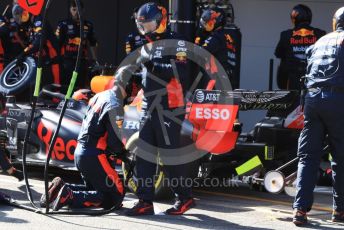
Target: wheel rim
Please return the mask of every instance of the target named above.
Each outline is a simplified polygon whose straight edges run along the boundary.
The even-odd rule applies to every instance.
[[[8,69],[9,70],[5,73],[2,81],[4,86],[9,88],[14,87],[20,84],[25,80],[25,76],[28,74],[29,70],[29,66],[25,61],[21,66],[15,65]]]

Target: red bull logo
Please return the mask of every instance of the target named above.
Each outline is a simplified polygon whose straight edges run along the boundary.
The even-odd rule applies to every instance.
[[[303,29],[305,28],[298,30],[297,31],[293,31],[293,36],[292,34],[293,38],[295,36],[307,37],[305,36],[313,36],[315,35],[313,30]]]
[[[68,44],[69,44],[78,45],[76,46],[80,45],[81,41],[82,40],[78,37],[74,38],[68,40]]]
[[[299,39],[295,39],[293,36],[290,40],[290,44],[295,45],[310,45],[314,44],[317,40],[318,39],[314,36],[312,37],[302,37]]]

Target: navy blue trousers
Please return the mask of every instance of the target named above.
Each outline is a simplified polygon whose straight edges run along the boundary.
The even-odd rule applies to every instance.
[[[138,185],[137,194],[138,198],[147,201],[153,201],[155,188],[154,185],[154,181],[157,177],[157,164],[160,160],[166,180],[161,183],[163,183],[171,188],[178,199],[185,200],[192,197],[192,181],[198,168],[197,165],[197,161],[193,161],[191,156],[190,160],[187,159],[193,151],[193,153],[198,154],[193,147],[191,140],[183,139],[180,134],[181,128],[180,122],[183,121],[184,115],[175,116],[178,119],[172,119],[165,116],[163,118],[159,116],[157,111],[153,111],[151,115],[142,122],[142,127],[139,134],[140,141],[138,145],[138,153],[136,157],[136,172]]]
[[[332,168],[333,190],[333,209],[337,211],[344,211],[344,94],[340,93],[323,92],[314,97],[306,97],[304,114],[305,118],[305,124],[299,139],[298,155],[300,158],[298,166],[297,181],[297,194],[294,202],[293,207],[304,211],[310,211],[313,203],[313,191],[316,185],[320,162],[322,158],[325,139],[327,134],[333,160],[331,163]]]
[[[91,207],[102,207],[108,209],[121,204],[124,198],[125,191],[124,190],[124,186],[116,171],[111,166],[107,158],[106,154],[102,154],[100,150],[93,148],[86,148],[79,144],[78,143],[75,153],[75,164],[81,175],[84,181],[84,184],[76,185],[70,184],[69,186],[73,191],[73,200],[71,206],[72,208]]]

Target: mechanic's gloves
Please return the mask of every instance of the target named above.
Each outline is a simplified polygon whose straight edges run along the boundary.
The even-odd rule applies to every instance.
[[[119,99],[123,101],[125,100],[127,96],[131,96],[131,92],[126,91],[131,88],[127,86],[132,82],[131,79],[134,76],[132,75],[137,75],[136,71],[140,69],[140,65],[128,65],[120,68],[119,68],[115,74],[115,78],[114,87],[116,95]],[[117,86],[117,90],[116,88]]]

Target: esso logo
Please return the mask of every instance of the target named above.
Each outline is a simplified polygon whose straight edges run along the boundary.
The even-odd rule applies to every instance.
[[[225,120],[229,120],[230,118],[230,111],[227,109],[209,108],[196,108],[196,119],[207,119],[220,120],[218,119]]]

